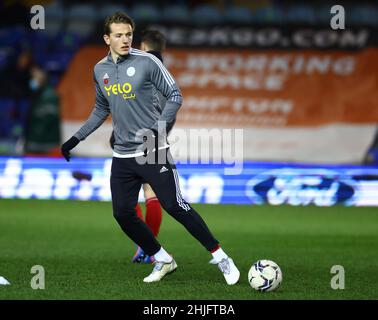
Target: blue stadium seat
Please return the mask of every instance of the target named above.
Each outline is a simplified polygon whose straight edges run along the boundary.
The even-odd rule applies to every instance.
[[[193,10],[192,15],[192,19],[195,24],[200,25],[216,24],[224,21],[224,18],[222,12],[217,8],[213,6],[209,5],[200,5]]]
[[[190,23],[191,21],[191,12],[186,6],[176,5],[169,5],[164,8],[162,12],[162,20],[166,23],[177,23],[175,22],[184,23]]]
[[[362,25],[367,26],[377,26],[378,24],[378,10],[377,6],[369,5],[355,5],[351,7],[345,7],[346,15],[346,25],[358,26]]]
[[[41,31],[39,32],[31,32],[30,36],[31,42],[31,47],[32,51],[36,53],[40,52],[63,51],[75,52],[80,46],[82,42],[81,38],[77,34],[66,32],[60,32],[54,36],[50,36],[45,32]]]
[[[27,119],[28,113],[31,103],[32,102],[28,99],[21,99],[21,100],[17,102],[18,115],[19,119],[18,120],[22,127],[25,128],[26,126]]]
[[[0,70],[6,66],[9,62],[11,58],[15,53],[15,52],[12,47],[8,46],[10,47],[1,46],[0,49]]]
[[[12,26],[2,29],[0,29],[0,45],[1,47],[6,46],[17,46],[21,43],[27,41],[28,41],[28,33],[26,29],[24,27],[20,26]]]
[[[69,8],[68,13],[68,19],[79,19],[92,20],[96,20],[97,13],[97,9],[94,5],[86,4],[76,4],[78,5],[73,5]]]
[[[45,70],[50,73],[60,73],[66,71],[67,68],[74,54],[73,52],[67,51],[52,51],[47,52],[39,52],[35,53],[35,59],[38,65],[42,67]]]
[[[329,26],[332,16],[330,12],[331,6],[332,5],[320,5],[315,8],[316,20],[316,21],[322,25],[327,25]]]
[[[293,5],[288,8],[287,12],[286,17],[287,22],[295,24],[297,23],[314,24],[316,21],[316,17],[314,8],[310,5]]]
[[[17,136],[22,133],[22,128],[24,128],[26,124],[28,111],[31,102],[27,99],[23,99],[16,101],[10,98],[0,98],[0,119],[3,121],[0,121],[0,138],[9,138]]]
[[[0,110],[1,114],[7,114],[5,113],[9,112],[13,105],[13,100],[9,98],[0,98]],[[2,122],[1,120],[0,123]]]
[[[283,10],[279,7],[263,7],[265,8],[260,8],[256,9],[253,13],[253,22],[259,23],[262,24],[279,24],[284,22],[285,16]]]
[[[13,100],[8,98],[0,98],[0,119],[3,121],[0,121],[0,138],[6,138],[10,136],[12,125],[12,111],[14,104]]]
[[[61,32],[63,33],[59,33],[55,39],[56,41],[53,42],[53,46],[52,47],[54,51],[71,52],[75,52],[79,49],[81,44],[82,44],[82,39],[77,34],[68,32]]]
[[[132,13],[130,14],[133,18],[135,20],[136,24],[141,23],[146,23],[157,22],[159,21],[161,17],[161,13],[159,9],[155,5],[149,4],[136,4],[132,9]]]
[[[40,30],[37,32],[30,32],[31,48],[32,52],[44,51],[48,51],[54,41],[52,40],[56,37],[51,36],[53,35],[47,33],[46,30]]]
[[[110,16],[116,12],[124,12],[132,17],[131,9],[123,5],[111,4],[103,4],[98,10],[97,18],[100,23],[104,22],[106,18],[106,17]]]
[[[79,36],[80,38],[85,39],[90,36],[95,29],[96,25],[97,15],[97,10],[94,5],[86,4],[74,5],[68,10],[68,19],[66,28],[65,32],[73,33]]]
[[[228,8],[225,12],[224,16],[225,22],[227,22],[235,24],[240,23],[244,24],[248,24],[253,22],[253,14],[251,10],[249,9],[250,8],[233,6],[233,7]]]
[[[50,5],[45,7],[45,13],[46,19],[45,23],[46,33],[51,37],[53,37],[57,35],[62,29],[65,22],[66,16],[66,11],[63,6],[56,2],[54,2]]]

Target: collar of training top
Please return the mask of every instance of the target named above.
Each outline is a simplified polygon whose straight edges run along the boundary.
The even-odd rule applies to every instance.
[[[117,63],[120,63],[124,61],[128,58],[129,58],[130,54],[129,54],[132,50],[131,46],[129,52],[129,53],[125,55],[119,56],[118,55]],[[111,55],[111,51],[109,50],[107,57],[107,60],[111,62],[114,62]]]

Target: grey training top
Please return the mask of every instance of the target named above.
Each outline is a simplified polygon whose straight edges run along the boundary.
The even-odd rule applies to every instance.
[[[173,123],[177,113],[182,104],[182,96],[174,79],[158,58],[150,54],[130,47],[129,55],[118,57],[117,63],[114,63],[110,53],[94,66],[94,77],[96,92],[96,101],[93,111],[83,126],[73,135],[82,141],[99,127],[111,113],[115,138],[114,150],[116,154],[132,156],[137,153],[143,143],[142,132],[147,129],[160,130],[162,126],[158,127],[158,122],[162,121],[168,125]],[[166,99],[166,105],[162,108],[156,94],[157,89]]]

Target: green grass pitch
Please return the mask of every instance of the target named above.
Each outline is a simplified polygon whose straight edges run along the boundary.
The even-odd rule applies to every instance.
[[[208,264],[211,255],[177,222],[165,212],[159,237],[160,241],[169,252],[173,254],[178,264],[178,270],[158,283],[146,284],[141,280],[152,270],[151,265],[137,265],[130,262],[136,246],[122,233],[112,215],[111,202],[101,202],[18,200],[2,200],[0,202],[0,274],[11,282],[11,286],[0,286],[0,299],[167,299],[180,300],[191,299],[218,300],[231,299],[249,300],[270,299],[378,299],[378,210],[374,208],[357,208],[336,206],[330,208],[277,206],[193,205],[201,214],[227,253],[233,258],[242,273],[238,285],[228,286],[216,266]],[[274,292],[262,293],[254,291],[248,284],[247,273],[253,262],[263,258],[274,260],[281,266],[283,273],[282,286]],[[45,270],[45,290],[32,290],[30,284],[33,275],[30,268],[34,265],[42,265]],[[333,265],[343,265],[345,272],[345,290],[333,290],[330,285],[333,275],[330,271]]]

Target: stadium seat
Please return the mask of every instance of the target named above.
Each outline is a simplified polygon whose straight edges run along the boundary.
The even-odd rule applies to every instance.
[[[176,5],[170,5],[165,7],[162,11],[162,20],[166,23],[190,23],[191,19],[191,12],[186,6]]]
[[[13,26],[2,29],[0,29],[0,45],[1,47],[10,46],[17,46],[21,44],[22,43],[28,42],[28,33],[26,29],[24,27],[15,25],[17,26]]]
[[[67,23],[66,32],[73,33],[79,36],[80,38],[85,39],[89,37],[95,29],[96,25],[97,15],[97,8],[93,5],[89,5],[82,4],[84,5],[75,5],[70,8],[68,12],[68,19]]]
[[[62,29],[65,22],[66,16],[66,11],[63,6],[56,2],[53,2],[53,3],[45,8],[45,13],[46,19],[45,23],[46,33],[47,33],[49,37],[53,37],[57,35]]]
[[[329,26],[331,18],[331,15],[330,10],[331,6],[327,5],[320,5],[315,8],[316,22],[322,25],[327,25]]]
[[[221,13],[219,9],[213,6],[209,5],[200,5],[193,10],[192,15],[192,19],[195,24],[202,25],[215,24],[223,22],[224,20],[223,14]]]
[[[67,67],[73,56],[73,53],[68,51],[57,51],[55,52],[50,52],[42,53],[37,55],[37,61],[43,69],[44,69],[49,72],[56,72],[60,73],[65,71]]]
[[[300,24],[298,23],[309,24],[314,24],[316,21],[315,15],[315,11],[313,7],[309,5],[293,5],[288,8],[286,18],[287,22],[294,24]]]
[[[377,26],[378,24],[378,9],[376,6],[370,5],[355,5],[349,9],[350,8],[345,8],[346,14],[346,22],[344,22],[348,25],[349,24],[353,26],[358,26],[362,25],[367,26]]]
[[[3,119],[0,123],[0,139],[5,139],[14,137],[19,136],[22,132],[22,128],[24,128],[26,123],[28,110],[31,102],[27,99],[22,99],[17,102],[10,98],[0,98],[0,119]]]
[[[106,17],[110,16],[116,12],[124,12],[129,15],[132,16],[131,9],[123,5],[111,4],[103,4],[98,10],[97,18],[100,24],[101,22],[101,24],[105,21]]]
[[[10,59],[15,53],[13,48],[9,46],[5,47],[6,46],[0,46],[0,70],[5,67],[8,62],[9,64]]]
[[[12,99],[4,98],[0,98],[0,119],[2,119],[2,121],[0,121],[0,139],[9,137],[11,133],[12,123],[12,111],[14,103]]]
[[[42,32],[31,32],[30,36],[31,42],[31,48],[34,53],[42,52],[57,51],[66,51],[73,52],[77,50],[80,46],[82,42],[81,37],[74,33],[64,32],[60,32],[53,36],[49,36],[46,32],[40,31]]]
[[[160,20],[161,16],[160,10],[154,5],[150,4],[136,4],[132,9],[132,13],[131,15],[137,24],[140,23],[157,22]]]
[[[53,35],[49,34],[44,30],[41,30],[37,32],[30,32],[30,41],[31,45],[30,46],[33,53],[40,52],[44,52],[49,50],[56,36],[57,35],[51,36]]]
[[[236,24],[242,23],[243,24],[248,24],[253,22],[253,16],[252,12],[249,8],[243,7],[238,7],[234,6],[229,8],[225,11],[224,18],[226,22]]]
[[[265,8],[260,8],[256,9],[253,13],[253,22],[261,24],[279,24],[284,22],[284,15],[283,10],[279,7],[263,7]]]
[[[31,102],[29,99],[25,98],[26,99],[22,99],[17,102],[18,115],[21,126],[24,128],[26,127],[27,118],[29,109],[31,104]]]
[[[82,42],[82,39],[77,34],[68,32],[62,32],[57,35],[53,44],[52,49],[55,51],[70,52],[74,52],[78,50]]]

